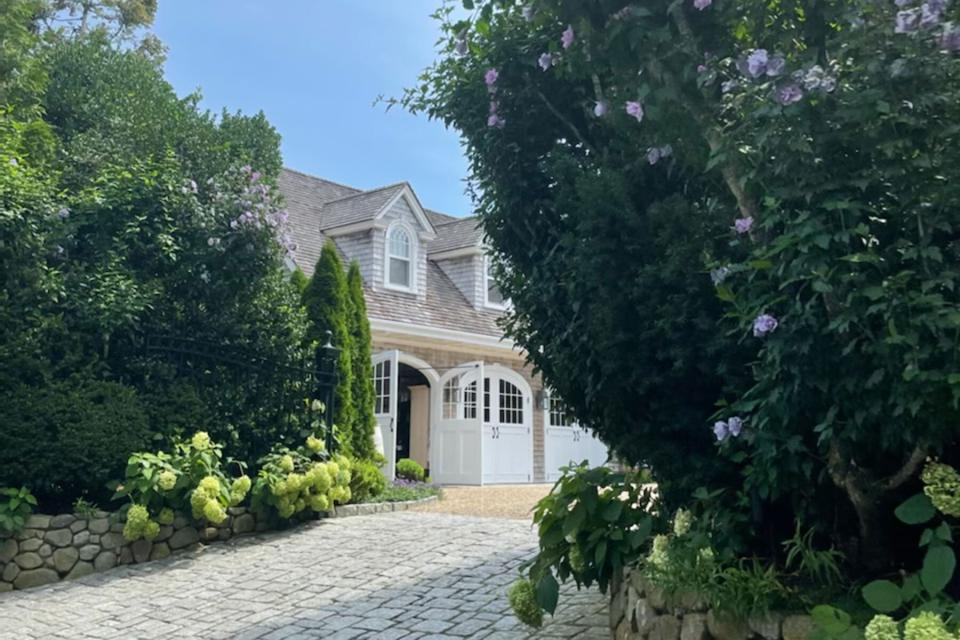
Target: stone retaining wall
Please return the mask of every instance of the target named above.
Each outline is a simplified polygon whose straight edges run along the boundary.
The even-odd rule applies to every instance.
[[[692,593],[666,597],[662,590],[650,584],[639,572],[626,570],[622,578],[611,585],[610,626],[612,637],[617,640],[806,640],[813,628],[811,616],[772,613],[763,618],[739,621],[720,614],[709,608],[703,599]]]
[[[123,523],[117,515],[99,512],[87,517],[70,514],[30,516],[23,529],[12,536],[0,537],[0,592],[34,587],[110,569],[118,565],[140,563],[167,557],[174,553],[197,549],[202,544],[228,540],[236,536],[269,530],[274,527],[244,506],[228,509],[228,517],[221,525],[204,527],[183,516],[178,516],[171,525],[161,527],[159,536],[152,542],[144,540],[128,543],[122,536]],[[419,501],[391,503],[346,505],[338,507],[327,517],[343,517],[405,510],[416,504],[437,500],[432,497]]]

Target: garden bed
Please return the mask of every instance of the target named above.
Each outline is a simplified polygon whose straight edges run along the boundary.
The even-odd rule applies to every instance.
[[[87,516],[69,514],[53,515],[31,515],[22,530],[10,536],[0,537],[0,592],[30,588],[80,577],[126,564],[136,564],[165,558],[175,553],[199,549],[201,545],[224,541],[239,536],[282,528],[277,522],[262,518],[246,507],[233,507],[228,510],[228,517],[218,526],[199,526],[193,521],[181,515],[176,517],[171,525],[161,526],[159,535],[152,541],[141,539],[131,543],[123,537],[124,522],[118,515],[100,512]],[[406,510],[413,506],[438,500],[437,494],[419,499],[337,506],[333,512],[319,517],[345,517]]]

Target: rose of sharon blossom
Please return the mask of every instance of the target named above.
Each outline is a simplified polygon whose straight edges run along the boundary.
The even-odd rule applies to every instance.
[[[497,69],[493,68],[489,68],[485,73],[484,77],[484,81],[489,91],[495,91],[495,86],[499,76]]]
[[[530,4],[523,6],[521,13],[524,19],[528,22],[532,21],[534,17],[535,13],[534,7]]]
[[[785,106],[797,103],[802,99],[804,95],[802,89],[799,85],[791,83],[783,86],[778,89],[776,93],[776,101]]]
[[[739,234],[745,234],[749,232],[752,228],[754,220],[750,215],[746,217],[737,219],[734,222],[734,230]]]
[[[636,101],[628,101],[625,105],[625,109],[627,114],[637,119],[638,122],[642,122],[644,115],[644,111],[642,106],[640,102]]]
[[[782,75],[786,66],[786,61],[784,57],[779,55],[776,55],[770,58],[766,66],[765,74],[770,77],[776,77]]]
[[[750,53],[747,58],[745,64],[747,75],[753,78],[757,78],[766,73],[769,57],[768,52],[764,49],[757,49]]]
[[[920,26],[928,28],[936,26],[942,21],[943,15],[946,10],[946,0],[927,0],[921,7],[921,11]]]
[[[603,117],[608,113],[609,107],[606,101],[600,100],[595,103],[594,110],[594,115],[599,118]]]
[[[895,33],[902,34],[910,33],[916,31],[919,27],[920,23],[921,13],[919,9],[916,8],[898,12],[896,17],[895,26]]]
[[[758,316],[753,323],[753,333],[754,337],[765,337],[774,331],[778,326],[778,320],[772,315],[764,313]]]
[[[60,219],[63,220],[67,219],[70,215],[70,210],[66,207],[62,207],[58,212],[57,214]]]
[[[956,52],[960,51],[960,27],[948,23],[945,27],[940,40],[940,45],[943,50],[951,52]]]
[[[712,0],[693,0],[693,7],[699,10],[702,11],[712,5]]]
[[[717,421],[713,426],[713,432],[718,442],[722,442],[726,440],[729,435],[729,432],[727,423],[723,421]]]
[[[731,437],[737,437],[741,434],[743,426],[743,420],[739,417],[734,416],[730,418],[727,423],[728,431]]]
[[[710,274],[711,280],[714,285],[719,285],[723,283],[730,273],[730,268],[726,266],[722,266],[715,269],[711,270]]]
[[[553,57],[550,53],[544,53],[539,56],[538,60],[538,64],[543,71],[547,71],[554,64]]]
[[[573,28],[569,24],[562,34],[561,38],[561,42],[564,49],[567,49],[571,47],[575,40],[575,34]]]
[[[671,157],[673,153],[673,149],[671,145],[667,144],[660,148],[660,154],[663,159]]]

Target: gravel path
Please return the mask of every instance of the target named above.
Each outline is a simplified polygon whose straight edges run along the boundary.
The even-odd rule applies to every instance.
[[[519,519],[530,522],[535,504],[549,492],[553,485],[544,484],[534,485],[490,485],[482,487],[472,486],[444,487],[442,500],[415,508],[421,511],[472,516]]]
[[[597,592],[564,591],[556,617],[532,637],[515,621],[506,602],[505,589],[517,576],[517,567],[536,549],[536,540],[528,522],[503,518],[477,518],[434,513],[397,512],[315,522],[292,531],[245,538],[165,560],[130,566],[46,587],[0,595],[0,640],[125,638],[284,639],[316,638],[337,639],[370,638],[420,640],[463,638],[514,640],[525,638],[577,638],[581,640],[608,640],[606,602]]]

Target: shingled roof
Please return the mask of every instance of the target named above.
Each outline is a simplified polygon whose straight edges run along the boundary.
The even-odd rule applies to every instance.
[[[280,173],[279,186],[285,198],[293,237],[298,245],[294,260],[307,275],[311,275],[325,240],[322,231],[373,218],[408,183],[401,183],[364,191],[289,169],[285,169]],[[501,314],[497,311],[475,308],[435,262],[427,259],[427,282],[425,299],[387,290],[375,290],[364,282],[368,316],[372,318],[449,329],[499,338],[503,333],[496,323]],[[423,210],[438,234],[427,246],[428,255],[443,251],[479,245],[482,235],[476,224],[476,217],[458,218],[430,210]]]

